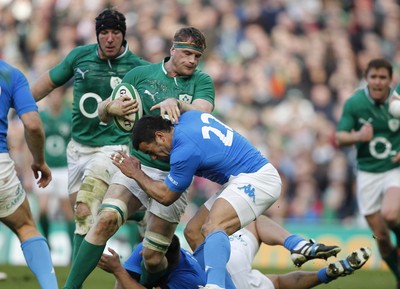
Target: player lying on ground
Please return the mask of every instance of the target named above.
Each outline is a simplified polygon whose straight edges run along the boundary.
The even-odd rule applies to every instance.
[[[251,267],[252,263],[261,243],[257,227],[256,220],[230,237],[231,249],[231,255],[228,264],[228,270],[236,287],[242,289],[264,288],[265,289],[308,289],[323,283],[328,283],[340,277],[350,275],[356,270],[361,268],[370,257],[371,251],[367,248],[362,247],[352,253],[344,259],[332,263],[318,271],[307,272],[305,271],[298,271],[285,274],[269,275],[265,275]],[[196,289],[206,284],[206,275],[190,252],[180,248],[178,237],[174,236],[172,243],[167,252],[166,256],[169,262],[168,274],[158,282],[156,289]],[[119,255],[111,248],[108,249],[111,255],[103,254],[98,266],[104,270],[115,275],[116,281],[115,289],[145,289],[145,287],[139,283],[141,272],[141,265],[142,259],[141,255],[142,243],[135,248],[132,254],[122,267]]]

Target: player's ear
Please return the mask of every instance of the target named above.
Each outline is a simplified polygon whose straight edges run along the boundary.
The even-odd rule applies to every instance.
[[[164,137],[164,132],[160,131],[157,131],[155,132],[154,141],[158,142],[156,141],[162,141]]]

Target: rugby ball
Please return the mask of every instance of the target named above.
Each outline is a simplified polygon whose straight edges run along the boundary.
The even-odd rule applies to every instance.
[[[398,99],[393,99],[389,105],[389,110],[390,114],[391,114],[396,118],[400,118],[400,100]]]
[[[128,120],[122,117],[118,116],[114,116],[114,122],[118,128],[125,132],[131,132],[133,128],[136,121],[141,118],[143,114],[143,110],[142,103],[140,96],[135,87],[128,83],[121,83],[115,87],[112,93],[111,98],[113,100],[117,99],[122,96],[127,95],[132,99],[136,99],[138,103],[138,111],[130,116],[131,120]]]

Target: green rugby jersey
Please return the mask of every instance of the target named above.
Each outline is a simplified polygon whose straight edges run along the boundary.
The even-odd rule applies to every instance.
[[[381,104],[375,104],[374,100],[369,96],[368,87],[357,90],[346,102],[344,106],[341,118],[337,127],[337,131],[350,131],[354,130],[358,132],[365,122],[370,122],[373,127],[373,139],[369,142],[357,142],[355,145],[357,149],[357,165],[359,170],[374,173],[384,172],[399,166],[399,164],[392,163],[391,158],[395,156],[400,150],[400,120],[395,118],[388,113],[388,100]]]
[[[45,159],[48,165],[52,168],[67,167],[67,161],[66,148],[69,141],[71,137],[71,110],[66,105],[58,116],[52,114],[47,110],[40,111],[40,115],[43,125],[46,137],[45,140]]]
[[[114,122],[106,123],[100,122],[97,111],[99,103],[105,100],[111,95],[113,88],[119,84],[126,73],[133,68],[137,66],[148,64],[148,62],[139,57],[130,51],[128,46],[123,54],[112,60],[103,60],[99,58],[97,50],[98,44],[91,44],[83,46],[76,47],[67,55],[65,59],[56,66],[50,70],[50,78],[55,85],[60,86],[64,84],[74,76],[73,91],[72,122],[72,138],[79,143],[87,146],[96,147],[107,145],[129,144],[129,134],[117,128]]]
[[[400,96],[400,84],[399,82],[394,90],[395,93]]]
[[[163,63],[168,61],[170,57],[166,57],[163,62],[135,68],[126,74],[122,81],[132,84],[137,90],[142,100],[143,110],[143,115],[160,115],[160,110],[150,111],[150,108],[168,98],[175,98],[187,103],[191,103],[196,99],[203,99],[208,101],[214,106],[215,92],[214,83],[209,75],[197,69],[192,76],[172,77],[168,75]],[[163,162],[159,160],[152,160],[148,155],[135,150],[132,147],[131,154],[138,158],[141,162],[144,165],[167,171],[169,171],[169,163]]]

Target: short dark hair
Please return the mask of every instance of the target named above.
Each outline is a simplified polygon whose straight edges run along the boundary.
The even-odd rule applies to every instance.
[[[140,143],[144,142],[146,143],[150,143],[155,140],[155,131],[161,131],[170,132],[173,126],[170,120],[164,118],[159,115],[145,115],[135,123],[132,133],[132,145],[134,149],[138,150]]]
[[[201,31],[194,27],[186,27],[179,29],[175,34],[173,40],[173,42],[190,42],[192,43],[203,50],[206,49],[206,42],[205,37]]]
[[[107,29],[111,29],[120,30],[122,33],[124,38],[125,38],[126,30],[126,19],[124,15],[118,11],[112,8],[106,8],[95,18],[96,24],[96,33],[97,39],[100,32],[101,31]]]
[[[392,78],[393,72],[393,67],[391,63],[387,60],[383,58],[375,58],[377,59],[372,59],[368,64],[365,72],[365,76],[367,76],[367,75],[371,69],[376,69],[383,68],[387,69],[390,78]]]

